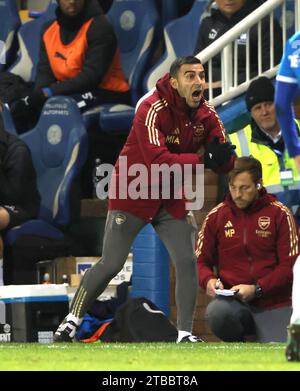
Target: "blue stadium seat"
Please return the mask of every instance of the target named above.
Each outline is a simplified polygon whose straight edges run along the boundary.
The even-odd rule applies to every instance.
[[[135,107],[122,104],[117,104],[113,105],[102,105],[99,117],[100,130],[112,134],[127,134],[131,128],[133,121],[135,113]]]
[[[223,123],[227,133],[231,133],[235,131],[239,130],[246,126],[250,122],[251,118],[246,106],[245,99],[245,94],[243,94],[233,99],[228,103],[224,105],[219,106],[216,108],[219,115]]]
[[[145,73],[149,66],[157,41],[157,36],[159,25],[159,18],[154,0],[115,0],[112,5],[107,15],[115,30],[119,43],[122,65],[126,78],[129,82],[131,91],[132,105],[134,106],[142,94],[142,83]],[[102,131],[115,132],[128,132],[131,125],[134,108],[129,106],[109,105],[101,106],[100,116],[100,125]],[[104,126],[101,121],[105,117]],[[130,125],[128,129],[128,122]]]
[[[207,0],[195,0],[195,1],[190,11],[185,15],[170,22],[164,29],[164,36],[166,49],[164,53],[157,63],[152,67],[144,79],[144,91],[145,93],[151,90],[155,85],[158,79],[168,72],[171,64],[175,59],[177,57],[193,54],[195,47],[200,23],[200,19],[207,3]]]
[[[11,63],[16,55],[18,47],[17,44],[17,31],[20,27],[21,23],[19,16],[17,4],[16,0],[4,0],[0,2],[0,71],[6,69]]]
[[[141,95],[141,85],[143,77],[155,48],[156,38],[156,31],[159,21],[159,17],[153,0],[115,0],[107,14],[108,18],[112,24],[116,33],[121,53],[122,68],[130,85],[133,105],[137,102]]]
[[[19,137],[30,147],[34,165],[37,175],[37,183],[41,198],[41,204],[39,217],[9,230],[4,237],[5,246],[12,247],[21,239],[28,236],[35,236],[46,240],[53,239],[62,243],[61,251],[64,241],[64,229],[71,221],[75,211],[79,215],[80,207],[80,200],[78,188],[79,184],[79,175],[87,156],[87,133],[79,110],[75,101],[71,98],[58,96],[49,99],[44,106],[37,127]],[[66,254],[55,254],[59,256]],[[41,245],[43,249],[46,245]]]
[[[161,16],[161,22],[162,26],[164,26],[170,22],[172,20],[177,18],[178,16],[178,7],[177,0],[156,0],[157,7]]]
[[[40,43],[41,33],[42,26],[49,20],[54,19],[55,15],[55,10],[57,6],[56,0],[51,0],[47,9],[38,19],[33,20],[26,23],[21,26],[18,32],[19,50],[18,57],[16,61],[8,70],[13,73],[22,77],[26,81],[34,81],[36,74],[36,67],[38,62],[39,56]]]

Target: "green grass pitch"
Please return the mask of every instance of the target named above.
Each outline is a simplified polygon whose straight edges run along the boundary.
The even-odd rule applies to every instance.
[[[247,343],[240,344],[210,343],[181,344],[169,343],[131,343],[123,344],[119,343],[111,344],[98,342],[94,343],[51,344],[25,343],[0,343],[0,371],[78,371],[165,371],[278,371],[300,371],[300,362],[287,362],[284,355],[285,345],[272,343],[267,344]]]

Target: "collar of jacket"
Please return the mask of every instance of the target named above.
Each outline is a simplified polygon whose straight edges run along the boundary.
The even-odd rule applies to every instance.
[[[70,31],[75,31],[79,30],[82,25],[90,19],[98,15],[102,15],[103,12],[100,6],[96,0],[85,0],[85,4],[82,12],[77,15],[73,17],[69,17],[62,13],[59,5],[56,9],[56,18],[59,25],[64,29]]]
[[[259,196],[249,207],[245,209],[241,209],[236,206],[236,205],[233,201],[231,196],[229,192],[225,198],[225,203],[235,214],[239,214],[243,213],[250,214],[259,210],[268,205],[277,199],[274,195],[267,193],[266,189],[263,187],[259,192]]]
[[[282,136],[280,138],[276,143],[273,142],[271,138],[267,137],[261,130],[252,117],[251,122],[251,127],[252,131],[251,136],[251,142],[258,144],[262,144],[263,145],[268,146],[272,149],[276,149],[282,152],[284,151],[285,147],[284,140]]]

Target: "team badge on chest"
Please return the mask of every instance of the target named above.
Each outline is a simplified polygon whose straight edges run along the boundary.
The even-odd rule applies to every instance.
[[[270,217],[268,216],[260,216],[258,220],[258,225],[260,229],[256,229],[256,234],[260,237],[265,238],[269,237],[272,234],[271,231],[266,230],[269,228],[271,221]]]
[[[204,132],[204,126],[201,122],[201,124],[196,124],[198,125],[193,126],[193,142],[195,143],[199,142],[203,138]]]

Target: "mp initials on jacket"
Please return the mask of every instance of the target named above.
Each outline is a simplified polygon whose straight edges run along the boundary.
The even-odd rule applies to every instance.
[[[217,267],[218,275],[227,290],[237,284],[259,284],[262,288],[263,296],[250,303],[262,308],[275,308],[291,304],[292,269],[299,252],[298,243],[298,231],[293,217],[289,209],[279,202],[263,188],[259,194],[259,198],[248,208],[244,210],[237,207],[229,194],[224,202],[215,207],[207,216],[199,233],[196,254],[198,258],[198,272],[200,286],[205,290],[208,280],[216,277],[212,268]]]

